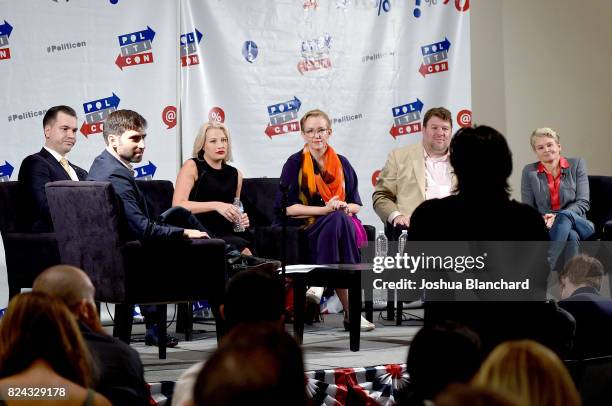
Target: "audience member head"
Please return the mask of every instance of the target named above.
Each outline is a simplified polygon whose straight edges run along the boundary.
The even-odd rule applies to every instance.
[[[489,196],[495,198],[508,198],[510,191],[510,187],[507,180],[512,171],[512,155],[504,136],[492,127],[482,125],[480,126],[463,128],[457,131],[450,144],[450,160],[457,179],[457,191],[464,196]]]
[[[591,287],[599,291],[601,287],[604,274],[604,268],[601,262],[595,258],[585,254],[580,254],[567,261],[563,269],[559,274],[559,278],[561,287],[561,299],[565,299],[571,296],[576,289],[583,287]]]
[[[229,329],[240,323],[265,321],[276,322],[281,326],[284,320],[284,286],[280,277],[257,269],[241,271],[233,277],[228,283],[225,298],[225,302],[222,306],[222,313]]]
[[[450,383],[461,383],[468,382],[479,368],[481,360],[480,341],[476,333],[467,327],[448,321],[434,324],[426,324],[415,336],[410,346],[407,359],[407,371],[416,394],[423,399],[432,399]]]
[[[95,293],[95,289],[91,281],[85,272],[80,269],[73,266],[65,265],[56,265],[42,272],[34,281],[32,286],[33,292],[42,292],[59,299],[68,307],[77,318],[80,321],[96,332],[103,332],[99,319],[94,299]]]
[[[270,322],[239,324],[225,336],[217,350],[205,363],[195,382],[193,398],[196,405],[217,406],[234,406],[250,404],[273,405],[307,405],[306,384],[302,353],[298,344],[278,323]]]
[[[68,106],[60,105],[49,108],[46,112],[43,118],[43,126],[45,138],[45,146],[55,151],[63,156],[69,152],[76,143],[76,134],[78,130],[77,123],[77,115],[74,109]]]
[[[529,340],[504,342],[496,347],[489,355],[473,379],[474,384],[492,389],[513,397],[522,405],[529,406],[571,406],[580,404],[580,399],[575,386],[567,370],[555,353],[539,343]]]
[[[192,157],[203,161],[206,152],[207,146],[210,148],[214,148],[218,145],[209,145],[212,140],[210,136],[215,134],[214,141],[216,143],[223,142],[223,138],[225,138],[227,144],[225,154],[223,158],[224,162],[232,161],[232,146],[230,132],[228,128],[222,123],[215,121],[208,121],[201,127],[196,136],[193,146]]]
[[[136,112],[131,110],[116,110],[107,117],[104,123],[103,135],[106,143],[124,163],[137,163],[142,160],[145,148],[145,141],[147,125],[146,119]]]
[[[73,316],[63,302],[44,293],[38,292],[30,292],[17,295],[10,302],[7,310],[0,324],[0,377],[12,376],[25,370],[38,360],[43,360],[58,374],[69,380],[82,386],[89,387],[91,383],[91,361],[90,356]]]
[[[487,388],[465,384],[451,384],[435,398],[434,402],[435,406],[462,406],[466,405],[475,406],[521,406],[511,398],[500,393]]]
[[[427,110],[423,119],[422,139],[423,147],[430,156],[442,156],[447,154],[452,134],[452,117],[450,111],[443,107],[438,107]]]

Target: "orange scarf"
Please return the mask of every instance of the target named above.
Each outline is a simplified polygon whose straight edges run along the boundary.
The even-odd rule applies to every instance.
[[[326,203],[335,196],[341,201],[345,201],[346,197],[344,177],[342,165],[338,156],[332,147],[328,145],[324,155],[325,161],[325,168],[319,170],[319,174],[315,174],[314,169],[314,163],[310,151],[305,144],[303,151],[303,160],[299,175],[299,188],[300,192],[299,197],[302,204],[309,205],[311,198],[318,192],[324,201]]]

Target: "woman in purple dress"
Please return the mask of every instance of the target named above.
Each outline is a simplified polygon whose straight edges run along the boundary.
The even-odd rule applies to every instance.
[[[362,205],[358,190],[358,183],[356,173],[346,158],[337,154],[328,142],[332,133],[331,122],[327,114],[320,110],[313,110],[306,113],[300,121],[301,131],[305,144],[300,151],[290,156],[282,168],[281,184],[288,185],[288,197],[287,214],[289,218],[289,225],[303,226],[307,234],[311,261],[316,264],[354,264],[360,261],[359,248],[366,243],[365,231],[356,216]],[[343,307],[346,327],[348,305],[348,295],[346,289],[335,289]],[[374,328],[373,324],[362,318],[362,329],[369,330]],[[276,206],[280,207],[281,195],[276,199]]]

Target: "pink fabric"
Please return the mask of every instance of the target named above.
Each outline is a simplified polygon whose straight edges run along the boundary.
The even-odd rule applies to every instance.
[[[350,216],[350,217],[353,222],[355,230],[355,235],[356,243],[358,248],[362,248],[363,246],[367,245],[368,241],[367,240],[367,235],[365,230],[362,224],[359,219],[358,219],[354,216]]]
[[[426,180],[426,199],[441,198],[449,196],[451,192],[452,182],[452,171],[448,153],[442,157],[429,157],[424,149],[425,158]]]

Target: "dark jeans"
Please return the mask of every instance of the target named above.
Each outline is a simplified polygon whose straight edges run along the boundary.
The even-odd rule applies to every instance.
[[[552,269],[558,268],[574,256],[578,255],[580,251],[580,241],[589,239],[594,233],[594,229],[591,223],[583,217],[572,211],[566,210],[558,211],[553,224],[549,232],[551,243],[549,251],[549,262]],[[558,260],[565,248],[564,262],[558,265]]]

